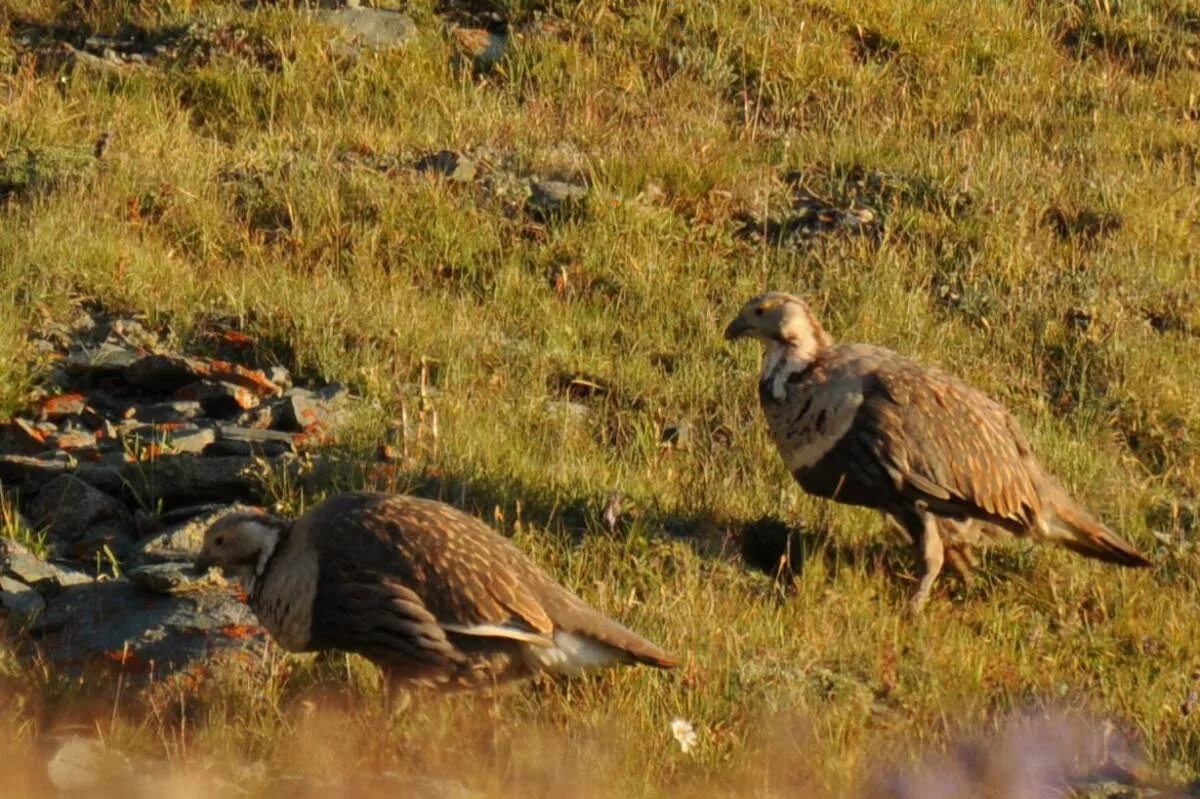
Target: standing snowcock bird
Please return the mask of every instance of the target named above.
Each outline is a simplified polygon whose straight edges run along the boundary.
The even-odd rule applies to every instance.
[[[808,493],[842,503],[877,509],[892,517],[910,535],[923,568],[912,606],[919,611],[927,601],[945,559],[969,556],[969,546],[985,533],[1002,532],[1055,542],[1085,556],[1131,567],[1150,566],[1150,561],[1086,511],[1040,466],[1016,421],[1000,404],[944,371],[914,362],[892,351],[865,344],[836,344],[800,298],[772,291],[751,299],[725,330],[725,339],[756,338],[765,345],[759,388],[760,401],[778,451],[800,486]]]
[[[639,663],[667,669],[676,663],[663,650],[598,612],[550,578],[509,541],[478,520],[442,503],[405,496],[360,492],[331,496],[292,522],[256,510],[236,511],[219,519],[206,531],[198,567],[218,566],[245,585],[253,611],[280,647],[295,652],[337,649],[361,654],[383,669],[389,682],[464,688],[479,687],[547,672],[574,676],[587,668]]]

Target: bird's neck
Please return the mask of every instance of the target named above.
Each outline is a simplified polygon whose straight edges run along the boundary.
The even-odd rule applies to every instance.
[[[799,342],[781,339],[769,341],[764,352],[760,377],[760,386],[764,398],[779,401],[786,399],[787,385],[790,376],[807,371],[824,348],[810,338]]]
[[[236,565],[229,570],[231,576],[238,580],[249,595],[253,596],[257,587],[261,585],[262,578],[267,569],[272,558],[280,547],[280,531],[276,529],[267,529],[262,532],[261,547],[255,560]]]

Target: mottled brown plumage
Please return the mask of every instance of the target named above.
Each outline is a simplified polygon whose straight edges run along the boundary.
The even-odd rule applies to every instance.
[[[803,301],[787,294],[769,293],[751,299],[726,330],[726,338],[756,337],[766,345],[759,388],[762,407],[779,452],[804,491],[847,504],[876,508],[891,516],[912,538],[925,568],[914,602],[918,609],[926,602],[945,558],[960,572],[970,569],[970,546],[999,532],[1054,541],[1087,556],[1127,566],[1149,566],[1148,559],[1087,513],[1039,465],[1016,421],[1000,404],[944,371],[909,360],[888,349],[862,344],[835,345]]]
[[[360,492],[332,496],[291,523],[254,510],[225,516],[207,531],[201,562],[221,566],[248,585],[250,604],[273,637],[291,652],[336,649],[360,653],[384,669],[392,679],[430,685],[474,687],[547,672],[575,674],[585,668],[632,662],[667,668],[675,662],[661,649],[599,613],[551,579],[510,542],[479,521],[445,504],[411,497]]]

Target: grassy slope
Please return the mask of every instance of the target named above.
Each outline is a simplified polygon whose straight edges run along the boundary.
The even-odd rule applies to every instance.
[[[385,420],[419,404],[403,387],[434,362],[439,435],[409,442],[417,464],[448,477],[453,499],[492,517],[589,599],[687,657],[676,677],[634,671],[576,685],[507,694],[493,705],[460,698],[421,706],[385,743],[362,713],[330,713],[346,749],[316,745],[302,698],[319,679],[338,684],[342,669],[304,665],[264,687],[231,684],[182,729],[164,718],[101,724],[109,735],[184,758],[263,758],[302,770],[348,761],[463,772],[484,789],[546,791],[589,783],[597,795],[660,795],[704,782],[736,792],[819,786],[841,793],[872,768],[1014,710],[1049,703],[1097,712],[1137,739],[1159,767],[1196,776],[1200,728],[1178,710],[1196,666],[1197,554],[1157,542],[1153,532],[1172,534],[1170,507],[1200,496],[1198,205],[1200,9],[1193,3],[906,2],[723,1],[684,11],[666,3],[551,3],[544,32],[525,31],[498,72],[480,80],[453,68],[453,42],[429,2],[411,4],[421,34],[404,52],[348,61],[290,10],[178,1],[106,3],[80,17],[66,1],[2,1],[0,28],[69,23],[107,32],[128,21],[156,30],[195,17],[244,30],[244,48],[115,79],[76,74],[64,93],[0,34],[0,154],[39,157],[41,179],[0,211],[0,407],[15,410],[34,372],[21,346],[27,326],[81,294],[169,325],[186,344],[208,320],[233,318],[297,369],[348,382],[380,405],[352,444],[371,449]],[[745,297],[767,286],[809,295],[835,335],[885,344],[956,371],[1006,401],[1029,428],[1035,447],[1085,501],[1162,562],[1152,574],[1121,574],[1050,551],[1003,550],[987,560],[996,579],[964,598],[948,581],[922,623],[904,619],[909,562],[875,515],[818,504],[798,495],[769,447],[754,404],[755,353],[723,344],[719,330]],[[585,174],[593,186],[588,215],[534,234],[495,197],[405,171],[390,176],[355,163],[348,153],[405,154],[480,146],[501,154],[523,172]],[[661,536],[664,518],[688,519],[718,539],[726,525],[767,514],[832,530],[789,597],[729,559]],[[783,216],[788,171],[805,170],[814,189],[842,205],[856,195],[884,220],[879,239],[832,234],[793,249],[737,239],[734,215]],[[587,375],[611,388],[582,423],[546,411],[563,375]],[[602,534],[601,509],[613,489],[627,493],[635,521],[623,536]],[[1082,230],[1087,212],[1119,216],[1116,230],[1062,236],[1050,220],[1055,211]],[[684,758],[666,733],[675,714],[701,729],[699,753]],[[7,711],[25,732],[47,723],[15,699]],[[661,427],[684,422],[692,433],[680,447],[659,445]],[[105,161],[91,161],[92,141],[106,128],[116,135]],[[514,20],[531,22],[534,3],[510,3]],[[583,524],[594,534],[571,546],[566,531]],[[297,506],[313,500],[282,487],[280,500]],[[854,176],[868,172],[884,180],[855,188]]]

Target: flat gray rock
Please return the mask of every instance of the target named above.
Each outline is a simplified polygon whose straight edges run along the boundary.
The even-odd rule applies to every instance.
[[[30,624],[45,610],[46,602],[39,592],[25,584],[10,577],[0,576],[0,609],[22,625]]]
[[[125,575],[134,585],[151,592],[161,594],[182,594],[201,590],[220,585],[207,575],[198,574],[190,562],[144,564],[131,569]]]
[[[95,665],[120,665],[131,676],[160,677],[207,660],[222,651],[245,650],[262,644],[266,637],[249,608],[227,590],[214,588],[183,593],[158,593],[145,590],[126,579],[115,579],[67,588],[48,602],[46,610],[29,628],[44,656],[61,668],[76,672]]]
[[[57,582],[60,570],[42,560],[30,552],[25,546],[11,539],[0,539],[0,573],[13,577],[29,586],[35,586],[43,582]]]
[[[537,218],[546,219],[570,216],[581,212],[585,209],[588,197],[588,188],[582,185],[556,180],[532,179],[530,185],[531,193],[527,202],[530,210]]]
[[[334,28],[360,48],[383,51],[401,48],[416,36],[417,31],[415,23],[410,16],[394,11],[365,8],[342,8],[333,10],[323,9],[311,11],[314,21]]]

